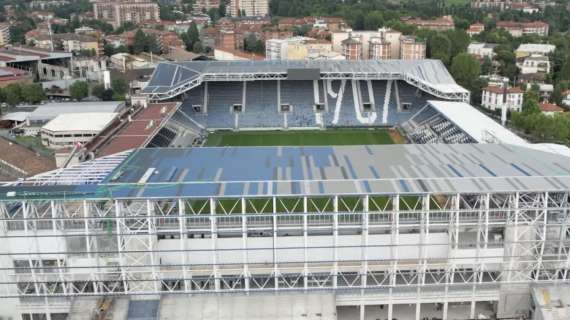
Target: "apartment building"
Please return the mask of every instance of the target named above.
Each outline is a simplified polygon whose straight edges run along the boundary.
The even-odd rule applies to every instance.
[[[407,18],[402,20],[405,24],[413,25],[419,28],[437,31],[443,31],[450,30],[454,29],[454,21],[452,16],[448,15],[442,17],[434,19],[429,20],[425,20],[420,18],[415,18],[411,19]]]
[[[523,35],[534,34],[540,36],[547,36],[549,32],[549,24],[541,21],[526,22],[504,21],[498,21],[497,24],[497,28],[501,28],[505,30],[510,33],[514,37],[520,37]]]
[[[193,6],[193,10],[198,13],[207,12],[208,10],[218,8],[220,5],[220,0],[196,0]]]
[[[229,12],[232,17],[244,16],[248,17],[253,16],[267,16],[269,13],[269,0],[231,0],[230,5]]]
[[[345,58],[341,54],[332,52],[332,46],[331,42],[305,37],[292,37],[294,38],[282,39],[270,39],[266,41],[266,60],[295,60],[318,59],[329,59],[340,60]]]
[[[425,59],[426,55],[426,43],[417,41],[415,37],[409,36],[402,36],[400,39],[400,59],[405,60],[414,60]]]
[[[522,110],[523,96],[523,90],[517,87],[509,88],[503,88],[496,86],[488,86],[482,90],[482,106],[490,110],[501,110],[505,105],[508,110],[520,112]],[[506,99],[504,98],[506,93]]]
[[[10,36],[10,25],[8,24],[0,24],[0,46],[4,46],[9,44],[11,39]]]
[[[138,1],[136,0],[132,2],[122,1],[118,2],[108,1],[102,1],[94,2],[93,5],[94,15],[95,19],[103,20],[113,25],[114,27],[118,27],[127,22],[131,22],[135,24],[138,24],[145,21],[153,21],[155,22],[160,21],[160,13],[158,4],[150,1]]]
[[[400,38],[403,34],[398,31],[386,28],[382,28],[375,31],[354,31],[350,29],[340,32],[333,32],[331,36],[333,51],[341,53],[343,52],[342,42],[350,37],[357,40],[362,44],[361,48],[362,52],[362,59],[375,59],[380,58],[395,59],[400,59]],[[387,58],[387,54],[386,51],[389,43],[389,58]],[[379,54],[379,50],[384,50],[384,55]]]

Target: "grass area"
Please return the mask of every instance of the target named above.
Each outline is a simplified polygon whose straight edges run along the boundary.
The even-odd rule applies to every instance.
[[[41,138],[37,136],[19,136],[15,137],[16,142],[33,150],[44,155],[52,155],[54,152],[50,149],[44,146],[41,141]]]
[[[330,129],[326,130],[308,130],[286,131],[244,131],[240,132],[226,131],[219,131],[209,134],[205,146],[307,146],[330,145],[349,145],[372,144],[394,144],[392,130],[386,129]]]

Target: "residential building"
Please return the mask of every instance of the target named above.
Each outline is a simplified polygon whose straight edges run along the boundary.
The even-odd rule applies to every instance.
[[[137,1],[131,2],[123,0],[123,1],[105,1],[98,1],[93,3],[94,18],[96,19],[105,21],[111,24],[116,28],[127,22],[131,22],[135,24],[139,24],[146,21],[160,21],[160,16],[159,7],[157,3],[149,1],[143,1],[141,2]]]
[[[550,65],[549,57],[542,55],[534,54],[525,58],[517,59],[517,67],[519,67],[521,74],[525,75],[526,74],[533,74],[542,73],[546,74],[550,73],[551,63]]]
[[[549,24],[541,21],[526,22],[504,21],[500,21],[496,23],[497,28],[501,28],[506,30],[508,32],[514,37],[519,37],[523,35],[532,34],[543,36],[547,36],[549,32]]]
[[[526,89],[527,87],[527,91],[531,89],[533,85],[534,85],[538,86],[538,90],[539,100],[544,102],[545,101],[549,101],[554,90],[554,86],[552,84],[540,83],[528,83]]]
[[[266,41],[266,60],[299,60],[336,57],[339,58],[340,54],[332,55],[332,46],[331,42],[323,41],[305,37],[293,37],[295,38],[281,39],[270,39]]]
[[[416,60],[425,59],[426,53],[426,43],[417,41],[415,37],[411,36],[402,36],[400,39],[400,59],[405,60]]]
[[[363,58],[363,49],[362,42],[357,39],[350,36],[346,39],[341,42],[342,46],[342,54],[346,60],[362,60]]]
[[[368,55],[369,59],[376,60],[384,60],[391,59],[391,43],[387,41],[382,37],[372,37],[369,42],[369,51]]]
[[[220,4],[220,0],[196,0],[193,5],[193,8],[194,12],[201,13],[206,12],[211,9],[215,9],[219,8]]]
[[[75,57],[71,63],[71,67],[74,77],[85,79],[96,82],[103,83],[104,81],[104,74],[107,69],[107,57]]]
[[[247,17],[256,16],[267,16],[269,13],[269,0],[231,0],[229,10],[230,15],[234,17],[243,16]]]
[[[10,33],[10,25],[6,23],[2,23],[4,24],[0,24],[0,46],[5,46],[9,44],[11,40]]]
[[[342,42],[350,37],[361,42],[362,46],[362,59],[373,59],[370,54],[375,53],[378,49],[378,48],[370,50],[371,40],[373,45],[377,45],[379,39],[386,43],[385,46],[389,43],[390,51],[390,59],[400,59],[400,38],[403,34],[398,31],[386,28],[382,28],[375,31],[354,31],[350,29],[339,32],[333,32],[331,36],[332,42],[332,47],[333,51],[341,53],[343,52],[342,47]]]
[[[542,113],[546,115],[551,116],[555,114],[561,113],[565,111],[563,108],[555,104],[546,102],[542,102],[544,103],[539,103],[539,108]]]
[[[453,16],[447,15],[442,17],[430,20],[426,20],[419,18],[403,18],[402,21],[407,24],[413,25],[419,28],[424,29],[439,31],[451,30],[455,28],[454,23]]]
[[[53,36],[54,40],[60,42],[62,47],[66,52],[70,52],[91,51],[100,56],[103,52],[103,46],[99,41],[97,37],[86,35],[82,35],[74,33],[66,33],[64,34],[57,34]]]
[[[540,10],[537,6],[527,2],[516,2],[511,4],[510,9],[513,10],[520,11],[525,13],[530,14],[538,13]]]
[[[524,44],[520,44],[518,48],[517,48],[515,52],[516,58],[520,58],[527,57],[533,55],[548,55],[556,50],[556,46],[551,44],[540,44],[526,43]]]
[[[570,107],[570,89],[568,89],[562,92],[562,104],[566,106],[566,107]]]
[[[88,142],[101,132],[105,127],[111,123],[118,113],[66,113],[57,116],[42,127],[40,133],[42,144],[53,149],[59,149],[68,147],[72,147],[78,144],[82,145]]]
[[[472,8],[483,9],[493,9],[501,11],[509,8],[512,1],[510,0],[471,0],[471,6]]]
[[[485,30],[485,25],[481,23],[475,23],[471,25],[467,31],[467,33],[471,36],[473,36],[479,34]]]
[[[478,58],[479,59],[483,59],[487,57],[491,59],[495,56],[494,50],[497,46],[497,44],[487,43],[470,43],[467,49],[467,52],[472,55]]]
[[[523,96],[523,92],[520,88],[516,87],[508,88],[503,88],[496,86],[488,86],[482,90],[482,106],[488,109],[493,111],[497,110],[501,110],[505,106],[507,110],[520,112],[522,109]]]

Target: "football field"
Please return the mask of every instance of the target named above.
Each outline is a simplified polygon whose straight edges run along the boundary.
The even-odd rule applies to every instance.
[[[394,134],[398,135],[397,131],[390,129],[383,128],[377,129],[339,129],[317,130],[266,131],[243,131],[239,132],[229,131],[218,131],[209,134],[206,141],[205,146],[307,146],[330,145],[353,145],[376,144],[394,144]]]

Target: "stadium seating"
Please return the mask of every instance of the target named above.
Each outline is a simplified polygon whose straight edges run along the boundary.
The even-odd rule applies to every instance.
[[[476,141],[443,116],[430,106],[426,106],[407,121],[402,124],[401,126],[407,133],[408,138],[413,142],[418,144],[435,143],[447,143],[451,144],[456,143],[475,143]]]
[[[239,127],[242,128],[258,127],[275,128],[281,128],[283,125],[283,115],[279,113],[278,108],[277,81],[256,81],[252,82],[247,82],[246,91],[246,101],[244,110],[239,116]]]
[[[243,82],[210,82],[206,85],[202,84],[188,92],[181,108],[185,114],[200,125],[209,130],[222,129],[321,127],[356,127],[401,124],[408,120],[433,97],[402,81],[376,80],[319,80],[285,81],[266,80],[262,81],[247,81],[243,111],[237,115],[230,110],[234,104],[242,104],[244,92]],[[292,105],[292,109],[288,114],[279,113],[279,103]],[[324,103],[326,110],[319,115],[315,115],[314,103]],[[374,103],[374,110],[364,112],[363,103]],[[197,112],[193,109],[192,105],[201,105],[208,113]],[[175,115],[174,120],[182,120],[179,115]]]

